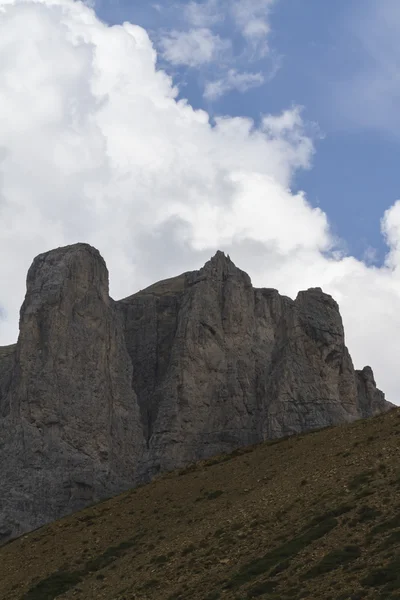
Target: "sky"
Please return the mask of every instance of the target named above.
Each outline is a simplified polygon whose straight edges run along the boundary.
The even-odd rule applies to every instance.
[[[390,401],[400,405],[400,377],[396,359],[400,353],[400,175],[397,167],[400,141],[400,45],[400,4],[395,0],[338,0],[334,2],[283,0],[97,0],[77,3],[71,0],[0,0],[0,345],[15,343],[18,333],[18,313],[25,294],[26,273],[35,255],[77,241],[92,243],[103,255],[110,270],[110,292],[118,300],[158,280],[200,267],[220,248],[261,287],[273,287],[294,299],[300,289],[319,286],[338,301],[355,367],[372,366],[377,383]]]

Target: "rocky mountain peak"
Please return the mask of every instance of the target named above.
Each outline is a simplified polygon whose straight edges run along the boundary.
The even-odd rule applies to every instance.
[[[39,255],[34,260],[28,272],[27,279],[27,290],[22,312],[35,312],[38,306],[55,304],[61,301],[77,303],[89,295],[96,295],[107,303],[109,299],[108,292],[108,271],[104,260],[97,249],[85,243],[79,243],[72,245],[58,248]]]
[[[217,251],[215,255],[208,261],[200,271],[201,273],[216,279],[223,281],[230,277],[235,277],[244,281],[249,285],[251,285],[250,277],[243,271],[238,268],[230,258],[230,256],[221,251]]]
[[[393,408],[376,387],[371,368],[355,371],[344,340],[343,324],[336,301],[317,287],[299,293],[295,301],[280,295],[276,290],[252,288],[250,277],[219,250],[200,270],[159,282],[116,303],[108,295],[108,271],[99,251],[87,244],[75,244],[38,255],[28,272],[26,297],[21,309],[19,342],[0,351],[0,542],[108,496],[153,478],[159,473],[261,441],[379,414]]]

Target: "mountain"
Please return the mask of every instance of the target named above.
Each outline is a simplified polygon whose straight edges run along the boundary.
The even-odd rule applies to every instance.
[[[52,250],[35,258],[27,276],[27,293],[20,312],[20,332],[17,344],[0,350],[0,541],[5,541],[99,500],[153,479],[156,475],[225,452],[267,440],[380,414],[394,408],[376,387],[371,368],[355,371],[344,341],[343,327],[337,303],[319,288],[300,292],[294,301],[271,289],[253,289],[249,276],[235,265],[220,251],[201,269],[159,283],[117,302],[109,297],[107,268],[98,251],[85,243]]]
[[[399,456],[400,413],[399,409],[370,419],[264,443],[215,457],[159,477],[152,482],[44,527],[0,548],[0,597],[5,600],[130,600],[244,600],[255,598],[266,600],[398,600],[400,596],[400,481]]]

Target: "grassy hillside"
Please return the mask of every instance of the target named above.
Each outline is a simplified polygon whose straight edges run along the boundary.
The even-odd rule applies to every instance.
[[[203,462],[181,471],[169,474],[147,485],[63,519],[23,537],[0,549],[0,598],[6,600],[89,599],[134,600],[246,600],[252,598],[275,600],[321,599],[325,600],[400,599],[400,409],[386,415],[348,425],[268,443]]]

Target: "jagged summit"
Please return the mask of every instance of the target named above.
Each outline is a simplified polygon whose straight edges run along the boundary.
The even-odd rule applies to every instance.
[[[386,412],[393,407],[376,387],[371,368],[355,371],[344,341],[343,327],[337,303],[319,288],[300,292],[294,301],[271,289],[252,288],[250,277],[219,250],[201,269],[159,282],[116,303],[108,295],[108,270],[99,252],[88,244],[75,244],[38,255],[28,272],[26,296],[21,310],[19,343],[0,351],[0,542],[139,483],[151,480],[155,475],[219,453],[266,440]]]
[[[251,281],[249,276],[238,268],[230,258],[230,257],[223,252],[218,250],[214,256],[210,260],[205,263],[204,267],[200,269],[200,273],[211,275],[218,279],[222,279],[234,274],[243,277],[251,286]]]
[[[219,250],[217,250],[215,254],[210,260],[213,261],[224,261],[231,262],[229,255],[225,255],[225,254],[223,251]]]

